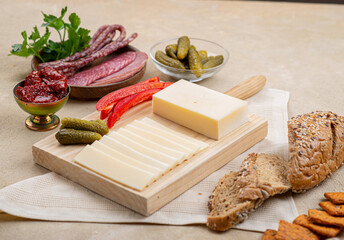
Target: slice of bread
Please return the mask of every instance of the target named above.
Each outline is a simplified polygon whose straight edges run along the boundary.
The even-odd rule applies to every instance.
[[[242,200],[237,197],[238,191],[239,189],[236,184],[238,172],[230,172],[230,173],[221,178],[218,183],[213,193],[210,197],[209,205],[210,213],[207,220],[207,226],[211,229],[217,231],[225,231],[231,228],[235,225],[243,221],[247,217],[247,213],[251,210],[255,208],[256,201],[246,200]]]
[[[289,190],[291,187],[287,178],[288,168],[288,162],[279,156],[261,153],[261,154],[252,153],[244,160],[239,171],[237,185],[240,187],[238,197],[244,200],[249,200],[266,199],[277,194],[283,193]]]
[[[218,231],[224,231],[243,221],[249,215],[247,214],[261,205],[265,199],[276,194],[285,192],[290,189],[286,176],[287,176],[287,162],[278,156],[272,155],[252,153],[244,160],[238,172],[231,172],[220,179],[210,198],[209,205],[210,213],[207,220],[207,225],[210,229]]]

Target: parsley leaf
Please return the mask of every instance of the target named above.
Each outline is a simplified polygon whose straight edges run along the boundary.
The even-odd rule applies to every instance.
[[[81,21],[79,17],[76,13],[71,13],[68,18],[69,22],[64,22],[63,19],[67,11],[67,7],[61,8],[61,13],[59,17],[49,14],[49,15],[42,12],[43,16],[43,22],[41,26],[45,28],[45,33],[41,35],[36,25],[29,37],[26,31],[21,32],[24,41],[20,44],[13,44],[9,55],[13,55],[25,57],[32,55],[34,55],[41,59],[42,62],[58,60],[64,58],[84,49],[89,46],[90,36],[89,37],[90,30],[85,29],[80,27]],[[48,29],[53,29],[58,33],[59,41],[55,42],[50,39],[51,33]],[[66,40],[66,33],[68,37]],[[28,42],[30,39],[32,42]]]
[[[80,18],[78,17],[76,13],[71,13],[73,14],[70,14],[69,18],[70,24],[71,22],[70,26],[75,29],[79,29],[78,28],[81,22]]]

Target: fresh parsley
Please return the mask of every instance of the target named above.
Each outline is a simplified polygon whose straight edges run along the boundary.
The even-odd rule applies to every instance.
[[[43,62],[52,61],[62,59],[84,49],[89,46],[90,36],[89,37],[90,30],[80,27],[81,21],[79,17],[76,13],[71,13],[68,18],[69,23],[64,21],[63,18],[67,11],[67,6],[61,9],[61,16],[57,17],[53,15],[48,15],[42,12],[44,18],[41,27],[45,27],[45,33],[41,35],[36,25],[33,30],[29,38],[26,31],[21,32],[24,41],[20,44],[13,44],[9,55],[15,55],[25,57],[32,55],[36,56]],[[49,39],[51,34],[50,29],[54,29],[57,31],[59,38],[59,42],[55,42]]]

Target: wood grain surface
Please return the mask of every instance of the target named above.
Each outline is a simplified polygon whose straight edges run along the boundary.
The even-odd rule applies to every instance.
[[[36,163],[88,188],[99,194],[117,202],[143,215],[147,216],[153,213],[194,185],[264,138],[267,134],[267,121],[259,116],[251,115],[249,121],[228,135],[217,141],[200,134],[153,114],[152,110],[151,101],[139,105],[127,111],[111,131],[114,131],[136,119],[145,117],[149,117],[175,130],[194,138],[208,143],[209,147],[178,166],[164,175],[141,192],[129,188],[102,176],[79,165],[74,162],[73,158],[83,149],[84,145],[74,145],[64,146],[59,144],[56,140],[54,134],[45,138],[33,145],[33,158]],[[94,119],[98,119],[99,113],[95,112],[84,118],[89,120]]]

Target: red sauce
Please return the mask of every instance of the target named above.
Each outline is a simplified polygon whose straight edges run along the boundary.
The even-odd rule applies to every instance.
[[[19,99],[27,102],[38,103],[47,103],[56,101],[61,99],[66,96],[68,86],[67,83],[67,78],[62,74],[58,71],[50,67],[46,67],[41,70],[32,72],[25,78],[24,87],[17,86],[16,93]]]

